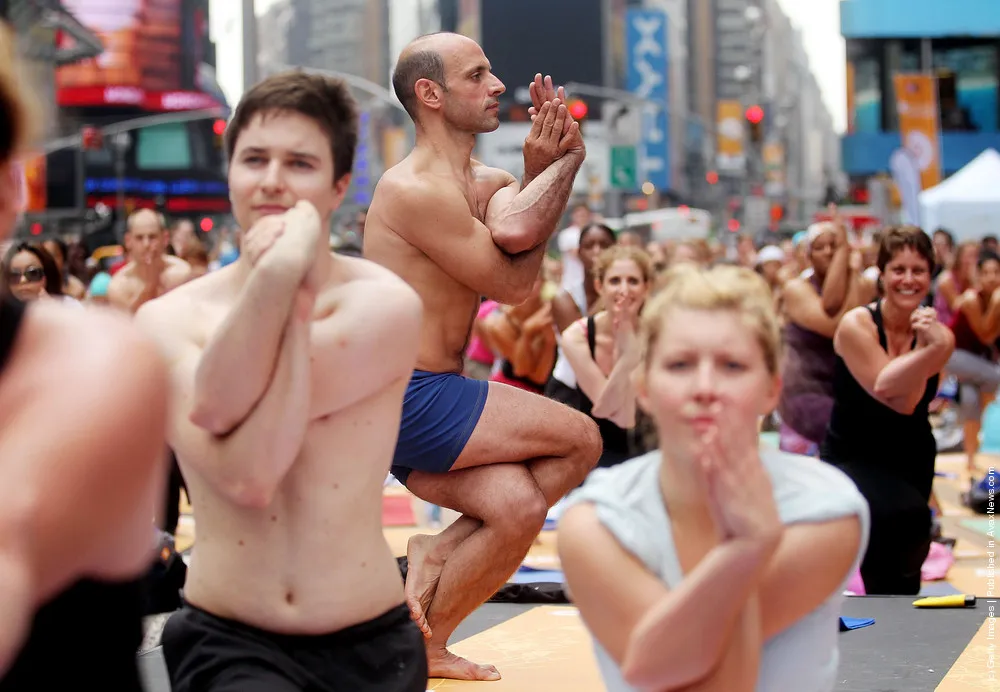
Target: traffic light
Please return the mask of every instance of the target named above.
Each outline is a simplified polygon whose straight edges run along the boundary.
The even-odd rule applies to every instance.
[[[763,138],[763,122],[765,115],[763,108],[758,105],[752,105],[745,111],[745,117],[749,126],[750,138],[753,143],[760,143]]]
[[[585,101],[578,99],[570,99],[567,103],[567,107],[570,115],[577,121],[581,121],[585,119],[589,111],[588,105]]]
[[[222,148],[227,124],[224,119],[216,119],[213,123],[212,127],[215,138],[216,147]]]
[[[97,151],[102,149],[104,145],[103,133],[99,128],[91,126],[85,126],[81,128],[81,145],[84,151]]]
[[[716,171],[712,170],[707,172],[706,177],[706,182],[710,185],[716,185],[719,181],[719,176]]]

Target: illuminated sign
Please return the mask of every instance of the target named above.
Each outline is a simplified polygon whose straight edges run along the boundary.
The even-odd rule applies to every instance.
[[[210,70],[203,69],[208,35],[207,1],[200,0],[62,0],[65,10],[101,40],[103,51],[96,57],[61,66],[56,71],[57,103],[62,106],[131,106],[153,111],[172,111],[195,110],[224,104],[225,100]],[[60,49],[73,49],[76,40],[67,32],[58,32],[56,42]]]
[[[226,182],[184,179],[172,181],[156,180],[148,180],[126,177],[121,181],[126,194],[136,194],[148,196],[173,196],[202,195],[211,196],[216,195],[228,197],[229,191]],[[85,190],[87,194],[117,194],[119,187],[119,179],[113,178],[87,178],[85,182]]]

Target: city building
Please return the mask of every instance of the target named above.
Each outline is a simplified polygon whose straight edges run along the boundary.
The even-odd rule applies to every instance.
[[[227,105],[215,78],[215,49],[208,36],[208,0],[22,0],[7,2],[8,17],[34,56],[49,56],[53,69],[44,91],[52,116],[44,147],[46,153],[26,162],[30,204],[25,219],[31,231],[54,230],[74,232],[91,227],[89,216],[98,204],[107,207],[121,232],[121,220],[137,207],[153,207],[169,217],[208,218],[229,213],[229,202],[216,117],[199,115],[194,121],[188,113],[210,109],[225,118]],[[139,119],[150,126],[135,127],[126,138],[86,136],[87,146],[80,147],[80,133]]]
[[[351,185],[339,217],[354,218],[356,210],[368,206],[378,179],[384,170],[383,135],[386,129],[396,125],[401,116],[387,97],[391,71],[390,56],[390,4],[388,0],[281,0],[258,19],[258,72],[262,78],[291,66],[317,69],[359,78],[351,82],[361,110],[359,136]]]
[[[848,66],[847,79],[848,129],[842,140],[843,169],[850,179],[851,198],[858,203],[867,202],[868,182],[872,177],[890,172],[890,157],[901,145],[894,78],[897,73],[930,73],[936,75],[940,130],[941,173],[946,176],[958,170],[987,148],[1000,148],[1000,100],[998,96],[1000,64],[1000,5],[994,0],[842,0],[841,5],[841,32],[846,40]]]

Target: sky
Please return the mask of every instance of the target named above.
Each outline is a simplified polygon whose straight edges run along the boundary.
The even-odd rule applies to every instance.
[[[846,128],[845,64],[844,42],[839,33],[839,0],[778,0],[795,25],[802,30],[811,68],[817,79],[838,133]],[[242,77],[241,0],[210,0],[212,33],[217,49],[219,82],[228,98],[234,105],[242,92]],[[261,14],[279,0],[255,0],[257,13]],[[406,0],[391,0],[400,3]]]

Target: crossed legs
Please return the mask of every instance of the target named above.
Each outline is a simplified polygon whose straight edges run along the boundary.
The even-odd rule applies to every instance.
[[[426,636],[430,676],[462,679],[499,680],[499,673],[491,666],[474,664],[448,652],[445,645],[460,622],[497,591],[518,568],[544,523],[547,509],[580,483],[597,463],[602,447],[598,428],[588,417],[551,400],[504,385],[491,383],[485,409],[468,443],[450,473],[440,474],[412,471],[406,485],[419,498],[460,512],[463,516],[437,536],[416,536],[408,546],[407,600],[412,613]]]

